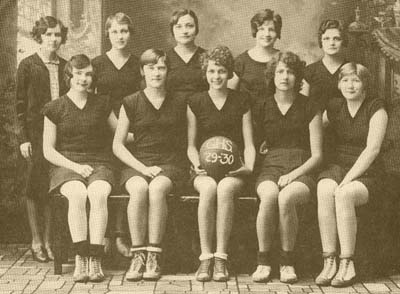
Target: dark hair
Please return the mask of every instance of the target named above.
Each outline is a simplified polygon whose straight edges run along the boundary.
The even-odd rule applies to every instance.
[[[282,19],[280,15],[275,13],[273,10],[268,9],[264,9],[257,12],[252,18],[250,22],[251,26],[252,36],[255,38],[259,27],[262,26],[265,21],[273,21],[277,35],[277,39],[278,37],[280,40],[281,35],[282,23]]]
[[[342,79],[346,76],[354,74],[360,79],[363,85],[363,87],[367,94],[369,94],[371,90],[371,79],[372,77],[370,71],[364,66],[360,64],[352,62],[343,65],[340,69],[338,77],[338,88]]]
[[[187,9],[182,8],[175,11],[173,13],[170,20],[169,27],[170,25],[170,30],[173,36],[174,36],[173,29],[174,25],[176,25],[181,17],[186,15],[190,15],[193,19],[195,24],[195,34],[197,35],[199,32],[199,27],[198,18],[194,11]]]
[[[322,35],[329,29],[337,29],[340,33],[341,37],[343,41],[343,46],[347,46],[348,42],[348,39],[347,30],[339,20],[335,20],[329,19],[322,22],[321,23],[318,32],[318,43],[320,48],[322,48]]]
[[[65,44],[65,43],[67,39],[68,28],[64,26],[62,22],[54,17],[50,16],[45,16],[36,21],[35,24],[32,29],[31,34],[32,38],[38,43],[41,44],[42,40],[41,35],[46,33],[48,28],[54,28],[58,25],[59,25],[61,33],[61,44]]]
[[[131,35],[134,33],[133,23],[131,18],[126,14],[122,12],[118,12],[118,13],[111,15],[107,18],[105,25],[105,35],[108,39],[109,35],[109,32],[108,32],[111,26],[113,21],[114,21],[119,24],[126,24]]]
[[[204,77],[206,76],[207,66],[208,68],[208,63],[210,60],[214,61],[217,65],[222,66],[226,68],[228,72],[228,77],[229,79],[233,77],[234,65],[234,59],[232,54],[230,50],[227,46],[222,46],[220,45],[209,51],[201,56],[201,60],[200,60]]]
[[[148,64],[155,64],[161,59],[162,59],[167,67],[168,70],[169,68],[169,62],[168,58],[166,54],[163,50],[152,48],[145,50],[140,57],[140,66],[142,70],[144,66]]]
[[[82,69],[87,67],[91,65],[91,60],[84,54],[79,54],[71,57],[69,61],[66,64],[64,70],[64,80],[67,85],[70,86],[70,81],[73,76],[73,68],[78,69]],[[92,84],[91,88],[95,88],[94,87],[96,81],[96,77],[95,72],[92,77]]]
[[[306,65],[305,61],[301,60],[299,56],[292,52],[287,51],[285,52],[279,52],[277,56],[272,59],[267,64],[265,73],[267,81],[269,81],[269,85],[271,89],[275,90],[275,85],[273,81],[275,75],[275,71],[278,64],[280,62],[284,63],[287,67],[293,70],[296,78],[294,88],[295,92],[299,92],[301,88],[302,82],[304,75],[305,65]]]

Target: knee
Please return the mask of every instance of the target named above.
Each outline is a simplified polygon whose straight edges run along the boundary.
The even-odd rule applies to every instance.
[[[147,199],[148,191],[149,193],[149,188],[148,184],[143,178],[139,177],[133,177],[126,182],[125,187],[131,198],[135,197],[139,199]]]
[[[88,193],[86,188],[83,183],[79,182],[75,183],[68,182],[63,185],[60,190],[62,195],[63,195],[68,198],[69,208],[72,209],[86,209],[86,204]]]
[[[171,191],[172,187],[172,183],[170,179],[166,177],[156,177],[149,185],[149,193],[150,199],[153,198],[165,198],[167,194]]]
[[[197,189],[199,193],[201,198],[210,199],[215,199],[217,192],[217,184],[214,179],[210,178],[205,178],[200,182],[199,180],[196,184],[195,182],[196,189]]]
[[[111,191],[111,186],[109,183],[105,182],[97,183],[95,182],[88,187],[88,197],[91,205],[98,206],[102,206],[107,205],[107,199]]]
[[[288,213],[293,210],[294,207],[295,209],[295,205],[296,203],[294,197],[289,193],[281,192],[279,195],[278,199],[279,211],[282,213]]]

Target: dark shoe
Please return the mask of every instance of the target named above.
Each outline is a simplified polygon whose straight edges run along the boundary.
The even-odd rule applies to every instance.
[[[123,256],[128,258],[132,258],[132,254],[130,248],[126,239],[122,237],[117,237],[115,240],[115,244],[118,252]]]
[[[146,252],[144,251],[133,252],[133,257],[131,261],[130,267],[127,273],[126,274],[126,279],[129,281],[138,281],[142,279],[143,278],[143,274],[145,270]]]
[[[224,282],[229,280],[229,274],[227,268],[227,260],[217,257],[215,257],[214,260],[213,276],[213,280],[219,282]]]
[[[212,277],[212,258],[208,259],[202,260],[200,262],[200,265],[196,273],[196,280],[201,282],[210,281]]]
[[[42,247],[44,246],[42,246],[35,248],[31,247],[30,249],[32,256],[33,260],[37,261],[38,262],[44,263],[48,262],[48,256],[47,256],[44,248]]]
[[[146,269],[143,275],[143,279],[148,280],[158,280],[161,276],[161,272],[160,261],[161,253],[159,252],[154,252],[148,251],[148,253],[146,263]]]
[[[48,260],[53,261],[54,261],[54,254],[50,245],[46,245],[45,248],[46,253],[48,258]]]
[[[324,256],[324,265],[323,269],[316,279],[315,278],[315,283],[319,286],[327,286],[331,285],[331,282],[337,272],[337,270],[336,255],[334,254],[330,254],[332,255]]]
[[[341,258],[340,261],[339,269],[337,273],[331,282],[331,286],[336,287],[346,287],[350,286],[354,284],[356,279],[356,274],[354,264],[352,258]]]

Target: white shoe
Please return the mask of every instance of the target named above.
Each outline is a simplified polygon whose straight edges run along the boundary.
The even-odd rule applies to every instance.
[[[140,252],[135,252],[133,253],[134,255],[131,261],[130,267],[126,275],[126,279],[129,281],[138,281],[142,279],[143,278],[143,274],[145,270],[145,262],[146,258],[144,250]]]
[[[214,258],[213,278],[214,281],[223,282],[228,281],[229,279],[229,273],[227,267],[227,260],[217,257]]]
[[[258,265],[256,271],[252,274],[252,278],[254,282],[267,282],[269,279],[271,272],[271,266],[265,265]]]
[[[296,275],[294,267],[290,265],[281,265],[280,268],[280,281],[284,283],[289,283],[289,284],[297,282],[297,275]]]
[[[102,269],[101,262],[101,258],[99,257],[95,257],[91,256],[89,262],[89,280],[92,282],[99,282],[103,281],[105,277],[103,272]]]
[[[161,275],[161,270],[160,263],[161,253],[159,252],[154,252],[148,251],[148,253],[146,263],[146,269],[143,275],[143,279],[148,280],[156,280],[160,279]]]
[[[88,272],[89,262],[89,258],[78,255],[76,255],[75,258],[75,268],[74,272],[73,277],[74,282],[78,282],[85,283],[89,278]]]
[[[345,287],[350,286],[355,283],[356,275],[355,268],[353,260],[350,258],[341,258],[340,262],[339,269],[333,280],[331,281],[331,285],[334,287]]]
[[[329,286],[336,273],[338,269],[337,270],[336,256],[332,255],[324,258],[324,265],[323,269],[316,279],[315,278],[315,283],[320,286]]]

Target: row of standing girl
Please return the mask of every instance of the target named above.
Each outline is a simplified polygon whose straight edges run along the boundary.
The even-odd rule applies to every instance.
[[[105,278],[100,265],[107,222],[107,198],[113,188],[120,186],[131,195],[127,211],[132,250],[124,250],[123,234],[117,235],[122,254],[133,256],[127,275],[127,280],[158,279],[161,273],[159,261],[167,214],[166,196],[173,189],[179,188],[187,177],[185,146],[193,170],[192,183],[200,195],[198,215],[201,248],[200,263],[196,278],[201,281],[211,280],[225,281],[230,277],[226,265],[229,237],[232,226],[234,197],[241,191],[253,171],[258,151],[256,189],[260,204],[256,227],[259,245],[257,268],[253,275],[253,281],[267,282],[271,273],[270,259],[275,230],[279,227],[281,246],[280,281],[291,283],[296,281],[293,256],[298,224],[296,206],[308,201],[316,189],[318,197],[318,214],[324,257],[324,268],[315,281],[320,285],[344,286],[351,284],[356,276],[353,261],[357,225],[354,207],[364,204],[378,193],[379,179],[378,155],[385,131],[387,118],[382,102],[369,95],[369,72],[364,66],[352,63],[344,64],[342,49],[346,42],[346,32],[338,21],[329,20],[320,24],[319,43],[324,52],[322,60],[306,67],[296,54],[279,52],[273,45],[281,33],[282,21],[280,16],[268,9],[259,12],[251,19],[251,29],[257,45],[234,59],[228,48],[220,46],[207,53],[194,42],[199,30],[198,19],[192,10],[180,9],[173,14],[169,25],[178,45],[166,53],[153,49],[145,51],[139,60],[129,53],[127,46],[132,34],[132,21],[123,12],[112,16],[106,21],[106,33],[112,45],[111,50],[91,62],[84,54],[72,57],[65,68],[65,84],[62,70],[65,63],[55,52],[66,39],[66,30],[60,21],[50,17],[39,19],[32,34],[41,45],[40,51],[22,61],[18,70],[17,109],[21,126],[21,152],[35,170],[39,165],[45,178],[46,163],[41,152],[42,132],[44,156],[50,163],[50,191],[58,190],[69,199],[68,221],[76,253],[75,281],[99,281]],[[208,176],[199,164],[198,148],[204,140],[215,135],[223,135],[232,139],[242,148],[244,165],[218,182]],[[34,203],[38,198],[28,198],[27,205],[33,238],[32,253],[37,260],[44,261],[52,257],[49,234],[49,220],[43,243],[38,230]],[[322,121],[330,124],[337,145],[329,163],[318,176],[318,184],[313,174],[322,161]],[[113,130],[115,134],[112,145],[114,153],[123,163],[119,184],[115,180],[115,163],[110,149]],[[43,197],[47,191],[34,187],[29,194]],[[338,237],[341,251],[339,269],[336,263]],[[88,222],[85,207],[87,198],[92,204]],[[140,72],[145,80],[144,90],[140,90]],[[46,180],[32,181],[46,187]],[[309,98],[298,93],[303,83],[302,90]],[[48,204],[48,199],[41,199],[44,206]],[[253,124],[256,140],[253,144]],[[216,237],[216,248],[211,247]],[[94,85],[96,94],[91,93]]]

